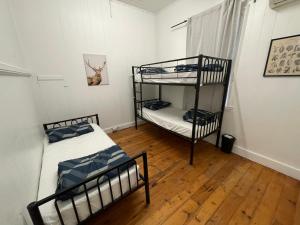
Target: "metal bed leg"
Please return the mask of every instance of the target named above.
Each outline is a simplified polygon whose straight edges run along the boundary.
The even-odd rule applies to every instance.
[[[38,203],[37,205],[36,202],[31,202],[33,203],[30,203],[27,207],[29,214],[34,225],[44,225],[44,224],[40,211],[38,207]]]
[[[148,167],[147,156],[145,152],[143,155],[144,171],[144,176],[145,188],[146,204],[149,205],[150,203],[150,197],[149,184],[148,171]]]
[[[190,153],[190,159],[189,164],[192,165],[193,165],[194,155],[194,150],[195,146],[194,142],[191,142]]]
[[[222,131],[218,130],[217,134],[216,143],[215,145],[218,149],[219,145],[220,133]]]
[[[137,124],[137,117],[135,115],[135,129],[137,130],[138,129]]]

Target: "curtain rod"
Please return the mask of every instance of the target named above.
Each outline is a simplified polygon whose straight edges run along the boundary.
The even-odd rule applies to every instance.
[[[187,19],[179,23],[172,26],[171,25],[171,29],[185,23],[189,21]],[[257,0],[253,0],[253,1],[255,4]]]
[[[182,24],[186,23],[188,20],[185,20],[181,22],[170,27],[173,28]]]

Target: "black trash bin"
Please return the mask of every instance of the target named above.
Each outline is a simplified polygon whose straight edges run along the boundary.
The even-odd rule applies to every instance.
[[[222,141],[221,150],[226,153],[231,153],[232,151],[233,146],[235,139],[235,137],[231,135],[227,134],[223,134],[222,137]]]

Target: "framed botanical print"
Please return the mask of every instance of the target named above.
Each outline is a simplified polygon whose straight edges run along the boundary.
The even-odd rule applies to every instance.
[[[300,76],[300,34],[298,35],[284,37],[271,40],[269,51],[265,68],[264,73],[264,77],[287,77]]]

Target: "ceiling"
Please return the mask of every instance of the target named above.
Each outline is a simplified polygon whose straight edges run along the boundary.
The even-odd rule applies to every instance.
[[[161,9],[173,2],[177,0],[119,0],[121,1],[131,5],[133,5],[140,8],[153,12],[157,12]]]

